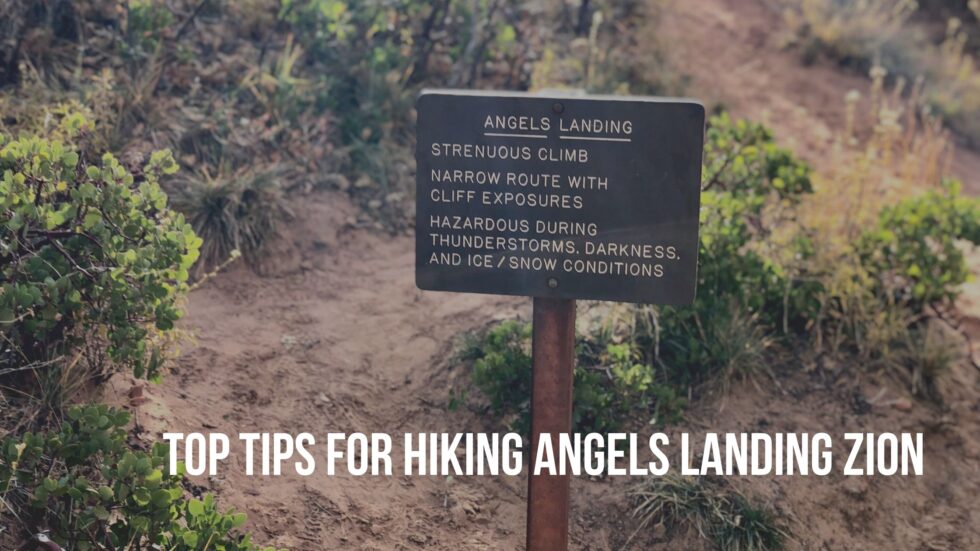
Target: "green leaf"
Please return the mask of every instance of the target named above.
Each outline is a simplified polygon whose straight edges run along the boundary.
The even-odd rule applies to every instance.
[[[247,519],[247,515],[243,513],[235,513],[231,515],[232,523],[232,527],[236,528],[240,527],[246,523]]]
[[[153,492],[151,500],[154,505],[158,507],[166,507],[171,503],[172,499],[171,495],[169,491],[165,489],[158,489]]]
[[[149,504],[151,500],[151,495],[149,490],[145,488],[136,488],[133,492],[133,498],[139,505],[144,506]]]
[[[199,538],[198,533],[189,530],[184,532],[181,536],[183,543],[187,546],[191,548],[196,548]]]
[[[194,499],[188,500],[187,506],[188,512],[192,517],[196,517],[204,514],[205,510],[204,504],[200,500]]]
[[[96,505],[92,510],[94,515],[100,520],[105,520],[109,518],[109,512],[106,508],[101,505]]]

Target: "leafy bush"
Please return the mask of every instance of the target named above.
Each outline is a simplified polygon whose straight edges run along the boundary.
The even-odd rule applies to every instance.
[[[526,6],[514,0],[495,0],[490,2],[394,0],[282,0],[278,18],[296,37],[296,43],[306,52],[305,69],[313,72],[314,108],[334,113],[343,171],[364,184],[352,187],[357,199],[375,213],[405,213],[404,205],[398,207],[412,184],[407,153],[412,137],[415,94],[422,86],[471,87],[493,86],[510,89],[527,89],[533,52],[527,49],[514,47],[518,39],[533,47],[541,28],[532,23]],[[385,221],[398,227],[405,222],[397,218]]]
[[[127,12],[126,27],[128,38],[128,43],[132,48],[142,50],[138,52],[130,51],[131,55],[145,52],[152,53],[157,47],[160,41],[163,30],[171,26],[174,22],[175,18],[170,8],[153,0],[130,0],[126,5]]]
[[[796,223],[795,207],[804,196],[812,192],[811,168],[787,150],[777,146],[770,131],[762,125],[741,120],[734,121],[725,113],[710,118],[704,153],[698,300],[694,308],[705,315],[714,310],[725,312],[733,299],[752,312],[759,312],[765,322],[775,325],[786,316],[787,302],[806,303],[808,290],[802,287],[789,290],[794,295],[787,300],[787,275],[771,251],[763,249],[764,244],[771,242],[776,231],[783,226]]]
[[[170,331],[181,314],[178,303],[186,288],[187,273],[196,259],[201,242],[181,215],[167,208],[167,196],[160,190],[159,178],[178,169],[168,150],[154,153],[137,178],[108,153],[98,162],[90,162],[69,145],[39,137],[24,137],[12,140],[0,135],[0,257],[2,261],[0,289],[0,333],[9,347],[0,360],[0,374],[78,362],[82,347],[104,347],[111,362],[132,370],[137,377],[156,377],[163,356],[155,341],[155,333]]]
[[[820,286],[793,276],[797,268],[793,265],[806,257],[806,239],[796,239],[786,245],[791,255],[772,250],[781,232],[798,227],[796,209],[804,197],[812,192],[811,169],[788,151],[775,145],[771,132],[761,125],[731,118],[725,113],[710,118],[706,137],[701,200],[698,291],[692,307],[664,307],[653,313],[651,322],[635,324],[640,329],[630,336],[645,362],[662,366],[670,382],[681,387],[701,383],[721,371],[725,387],[732,378],[752,378],[763,371],[764,351],[773,343],[766,335],[776,327],[787,331],[804,326],[820,307],[815,296]],[[643,308],[635,310],[639,317],[651,315]],[[791,263],[783,262],[784,255],[790,257]]]
[[[573,384],[573,430],[581,432],[609,432],[620,428],[627,421],[645,413],[652,415],[657,422],[677,422],[685,404],[683,399],[675,394],[672,388],[657,383],[652,366],[639,362],[632,348],[625,344],[608,344],[600,354],[591,354],[580,340]],[[473,339],[463,357],[473,360],[473,382],[489,401],[489,409],[508,423],[513,429],[525,434],[530,430],[530,412],[532,361],[530,346],[531,330],[530,325],[513,321],[504,321],[488,330],[482,337]]]
[[[957,246],[957,240],[967,240],[975,245],[980,244],[980,201],[960,196],[960,183],[949,180],[939,192],[934,190],[883,209],[874,227],[863,233],[855,246],[862,263],[874,278],[881,294],[894,298],[899,303],[908,305],[914,312],[920,312],[926,305],[954,299],[958,293],[958,287],[971,276],[962,252]]]
[[[397,105],[410,105],[410,94],[404,92],[397,85],[401,78],[400,72],[410,63],[412,21],[417,19],[422,5],[416,2],[400,0],[390,7],[380,2],[348,2],[340,0],[283,0],[279,16],[295,30],[304,48],[324,65],[338,70],[337,77],[332,78],[320,101],[335,112],[341,114],[341,136],[345,143],[366,139],[375,144],[382,136],[382,125],[398,119]],[[390,74],[395,83],[385,79]]]
[[[583,431],[611,432],[621,428],[627,421],[639,418],[660,425],[679,422],[686,402],[673,387],[658,381],[656,372],[652,364],[642,362],[632,343],[610,344],[597,358],[582,353],[582,347],[579,347],[579,366],[575,374],[573,424]]]
[[[214,549],[245,551],[257,549],[248,535],[240,536],[233,533],[246,521],[245,514],[219,511],[210,495],[201,500],[184,498],[182,472],[170,473],[165,470],[170,456],[166,444],[156,444],[150,452],[130,451],[125,444],[129,413],[101,405],[70,408],[67,419],[58,431],[38,434],[30,433],[0,441],[0,497],[6,504],[25,512],[19,518],[28,534],[32,535],[47,530],[50,539],[68,551],[98,549],[137,549],[158,548],[179,551]]]
[[[703,191],[716,187],[737,196],[767,196],[774,193],[781,199],[797,200],[803,194],[809,193],[813,190],[810,178],[811,168],[796,158],[790,151],[775,144],[771,131],[761,124],[743,120],[734,120],[725,112],[710,118],[705,140],[704,152]]]
[[[701,537],[712,541],[717,550],[762,551],[781,549],[788,538],[787,530],[770,507],[757,504],[733,488],[722,477],[685,477],[672,472],[662,477],[652,477],[632,488],[629,493],[634,504],[633,517],[640,520],[641,529],[651,526],[662,525],[693,528]]]
[[[969,272],[958,244],[963,240],[977,243],[980,231],[980,201],[961,197],[956,183],[875,210],[864,204],[868,213],[837,228],[815,225],[803,215],[822,206],[812,195],[811,168],[774,143],[770,132],[760,125],[732,119],[723,114],[711,118],[705,148],[697,299],[691,307],[629,307],[615,311],[617,330],[588,332],[579,338],[574,411],[576,426],[606,430],[641,412],[653,413],[659,421],[675,418],[688,388],[717,380],[725,391],[733,380],[752,380],[771,375],[771,352],[779,343],[775,338],[810,340],[816,352],[853,353],[866,367],[887,369],[908,381],[915,394],[930,389],[948,361],[934,353],[918,359],[909,351],[921,337],[921,319],[926,306],[953,300]],[[487,335],[488,353],[475,363],[475,382],[491,399],[492,409],[526,419],[531,367],[525,326],[503,324]],[[868,188],[849,192],[875,195],[876,180],[855,183]],[[930,173],[911,169],[903,178]],[[858,212],[850,204],[834,212]]]
[[[530,347],[531,331],[530,325],[509,320],[503,322],[487,331],[482,338],[473,339],[465,355],[473,359],[473,380],[475,384],[489,400],[490,409],[497,415],[512,418],[513,427],[524,434],[530,431],[529,417],[531,386],[532,360]]]
[[[915,370],[906,358],[910,338],[926,306],[955,299],[959,287],[970,275],[958,243],[963,240],[977,244],[980,202],[959,196],[959,184],[949,181],[940,188],[889,204],[885,195],[876,193],[879,174],[854,168],[855,183],[848,181],[829,206],[811,198],[810,169],[771,144],[771,136],[763,128],[714,116],[705,151],[705,191],[703,195],[698,297],[692,307],[659,309],[656,334],[640,331],[632,337],[646,355],[666,364],[668,373],[682,384],[695,384],[721,372],[724,385],[733,376],[765,373],[765,350],[775,343],[769,335],[777,327],[788,337],[813,338],[819,351],[829,339],[831,351],[854,350],[865,365]],[[830,208],[849,213],[838,227],[814,225],[803,215],[813,210]],[[908,194],[920,183],[914,179],[933,173],[930,167],[907,166],[905,158],[895,158]],[[754,153],[760,143],[768,158],[761,163],[739,160],[740,149]],[[908,132],[924,135],[920,143],[930,143],[929,121]],[[889,138],[876,137],[878,151],[890,151]],[[879,175],[894,188],[895,176]],[[923,151],[922,163],[938,154]],[[866,201],[864,195],[885,197]],[[942,140],[930,142],[941,148]]]

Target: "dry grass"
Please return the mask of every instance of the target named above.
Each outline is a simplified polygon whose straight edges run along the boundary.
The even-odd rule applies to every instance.
[[[953,149],[948,132],[943,129],[941,121],[931,113],[922,94],[922,79],[909,86],[902,77],[892,86],[886,86],[886,71],[878,66],[870,70],[872,85],[868,99],[862,99],[860,93],[853,91],[846,96],[846,125],[837,138],[830,161],[815,177],[815,194],[808,210],[812,213],[811,221],[845,241],[851,241],[865,224],[874,219],[882,207],[924,190],[938,188],[951,166]]]
[[[936,85],[929,90],[930,101],[954,129],[968,138],[973,146],[980,145],[980,71],[973,56],[967,50],[968,35],[961,20],[953,18],[948,21],[946,37],[938,49],[937,61],[932,64],[927,72]],[[975,17],[980,21],[980,4],[975,1],[971,3]]]
[[[962,342],[946,328],[936,322],[926,324],[909,332],[906,350],[904,351],[905,365],[897,372],[899,376],[905,378],[913,394],[937,401],[942,401],[944,377],[955,363],[962,359]]]
[[[726,480],[720,477],[685,477],[672,472],[662,477],[652,477],[631,489],[629,495],[634,505],[632,516],[640,522],[637,532],[659,525],[686,530],[694,530],[702,538],[710,540],[717,549],[728,551],[763,551],[781,549],[790,535],[769,506],[757,504],[738,491]]]
[[[174,185],[171,193],[174,207],[184,213],[197,234],[203,241],[200,258],[194,269],[198,277],[240,253],[247,262],[257,262],[263,249],[277,233],[280,223],[291,215],[279,182],[281,175],[274,170],[262,172],[224,169],[214,176],[206,171],[202,174],[183,177]]]
[[[795,40],[801,40],[805,57],[809,61],[822,52],[846,63],[865,63],[878,57],[883,49],[895,41],[902,32],[907,21],[917,8],[915,0],[788,0],[784,11],[787,27],[793,31]]]
[[[874,224],[883,208],[927,191],[939,189],[951,166],[953,150],[950,134],[927,105],[921,78],[910,86],[900,76],[892,86],[886,85],[886,72],[877,66],[871,70],[872,85],[869,97],[863,98],[855,91],[846,96],[846,127],[838,134],[830,161],[813,176],[815,193],[802,204],[801,234],[813,237],[814,255],[800,262],[799,272],[822,283],[822,310],[811,326],[811,343],[815,353],[855,353],[862,366],[891,373],[906,383],[912,394],[935,398],[936,381],[953,360],[942,354],[937,335],[925,319],[891,298],[874,293],[875,281],[862,265],[853,246],[858,236]],[[949,351],[951,344],[948,339],[942,341]]]
[[[914,15],[920,15],[918,3],[913,0],[783,0],[786,26],[790,34],[790,41],[801,48],[805,62],[813,62],[820,54],[862,71],[874,66],[885,67],[891,74],[909,79],[923,78],[915,92],[942,116],[943,120],[975,146],[980,144],[980,74],[968,44],[977,39],[970,36],[976,25],[967,26],[958,16],[948,18],[944,37],[930,37],[923,27],[909,20]],[[974,0],[969,3],[971,13],[965,16],[980,20],[980,3]]]
[[[815,252],[805,271],[812,276],[827,275],[826,282],[830,295],[844,297],[844,307],[878,309],[879,305],[867,305],[871,297],[863,296],[868,284],[852,248],[855,239],[876,220],[883,207],[931,189],[938,189],[951,166],[953,147],[948,133],[924,104],[921,94],[921,84],[917,84],[906,94],[906,84],[901,78],[893,87],[886,89],[884,70],[875,67],[871,72],[873,83],[869,98],[863,98],[854,90],[846,96],[846,125],[838,135],[829,162],[813,176],[814,192],[800,207],[802,233],[819,237],[814,240]]]

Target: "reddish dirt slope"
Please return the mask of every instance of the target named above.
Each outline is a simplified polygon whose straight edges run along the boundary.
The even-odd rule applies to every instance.
[[[823,63],[803,68],[800,53],[783,48],[787,38],[782,29],[782,15],[775,7],[779,2],[763,0],[661,0],[663,7],[657,11],[663,15],[655,30],[646,35],[664,46],[674,67],[690,77],[690,93],[710,105],[722,105],[737,116],[763,122],[772,127],[780,142],[817,164],[826,157],[834,138],[845,125],[845,95],[852,90],[860,91],[865,99],[870,98],[870,80],[864,76]],[[980,194],[980,154],[960,147],[955,156],[953,171],[973,194]]]

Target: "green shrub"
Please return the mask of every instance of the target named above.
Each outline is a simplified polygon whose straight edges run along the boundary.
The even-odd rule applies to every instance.
[[[155,0],[129,0],[125,6],[127,11],[126,28],[128,43],[133,50],[127,53],[134,54],[153,53],[161,39],[163,31],[174,23],[175,18],[170,8]]]
[[[935,380],[951,360],[936,354],[936,345],[921,359],[909,354],[909,341],[925,341],[918,326],[926,306],[953,300],[969,274],[958,241],[980,242],[980,201],[961,197],[956,183],[883,209],[875,223],[833,255],[832,261],[817,256],[835,236],[806,226],[800,217],[812,188],[810,167],[774,143],[771,133],[762,126],[721,115],[711,118],[705,148],[697,296],[693,305],[685,307],[627,307],[627,332],[615,335],[602,331],[579,336],[575,382],[575,426],[582,430],[612,430],[640,412],[652,414],[659,422],[675,420],[688,389],[715,381],[726,391],[733,381],[771,376],[772,351],[778,340],[810,339],[820,351],[853,353],[863,365],[900,374],[916,394],[934,394]],[[489,331],[474,366],[474,382],[490,399],[492,411],[516,417],[516,427],[526,430],[531,367],[527,326],[509,322]]]
[[[513,419],[512,427],[522,433],[528,433],[530,429],[529,418],[532,364],[530,345],[531,333],[530,325],[509,320],[503,322],[487,331],[481,339],[474,339],[467,354],[473,361],[473,381],[490,402],[490,409],[497,415]]]
[[[698,287],[695,303],[687,307],[663,307],[654,313],[654,323],[635,324],[641,329],[630,336],[643,362],[663,366],[668,381],[677,388],[699,384],[722,372],[725,388],[732,378],[751,378],[764,371],[764,351],[773,343],[768,334],[778,328],[788,331],[801,328],[819,312],[818,285],[793,276],[799,267],[782,261],[787,256],[794,263],[802,263],[808,255],[806,239],[790,241],[791,254],[773,249],[777,233],[799,227],[795,209],[812,188],[810,167],[774,142],[771,132],[761,125],[731,118],[725,113],[711,117],[706,135],[701,200]],[[644,308],[636,309],[636,316],[646,316]]]
[[[336,115],[339,138],[353,173],[370,175],[378,189],[358,189],[379,201],[387,202],[389,193],[402,191],[410,182],[399,180],[387,153],[393,146],[400,150],[411,141],[415,95],[422,86],[477,87],[486,76],[497,77],[499,87],[525,89],[529,78],[530,59],[527,50],[514,47],[518,36],[515,28],[525,8],[518,1],[473,2],[454,0],[439,2],[422,2],[418,0],[282,0],[278,18],[295,34],[297,43],[307,54],[308,65],[315,67],[316,107]]]
[[[719,188],[736,196],[754,196],[765,197],[773,194],[782,199],[798,201],[801,195],[813,192],[810,167],[795,157],[792,152],[776,145],[771,131],[761,124],[743,120],[733,120],[726,112],[710,117],[705,139],[702,189]]]
[[[657,382],[651,365],[639,362],[633,349],[628,345],[609,344],[598,354],[591,354],[580,338],[573,385],[573,430],[580,432],[609,432],[619,429],[628,420],[648,415],[659,423],[678,421],[685,402],[673,389]],[[473,382],[489,401],[489,410],[506,421],[512,429],[525,434],[529,433],[532,366],[530,345],[531,329],[529,325],[505,320],[471,342],[463,357],[473,361]]]
[[[167,207],[167,198],[158,185],[159,178],[178,169],[169,151],[154,152],[138,178],[128,172],[111,154],[105,154],[100,161],[92,164],[67,144],[38,137],[8,138],[0,135],[0,308],[0,333],[11,350],[0,359],[0,374],[58,364],[77,363],[81,347],[103,346],[110,360],[141,377],[156,377],[162,357],[155,335],[171,330],[180,315],[179,303],[190,268],[196,259],[201,242],[182,216]]]
[[[673,388],[658,381],[653,365],[641,361],[632,343],[610,344],[596,358],[582,353],[582,346],[578,347],[579,359],[575,374],[573,418],[574,425],[582,432],[611,432],[621,428],[628,420],[639,419],[660,425],[679,422],[686,402]]]
[[[920,312],[926,305],[956,299],[958,287],[971,276],[962,252],[957,246],[958,239],[980,245],[980,200],[959,196],[960,184],[954,181],[946,182],[941,191],[931,191],[883,209],[875,226],[862,234],[855,247],[864,266],[875,279],[880,294],[892,297],[899,303],[908,305],[914,312]]]
[[[412,68],[415,49],[412,44],[414,27],[422,20],[421,13],[425,8],[423,3],[411,0],[354,2],[342,0],[283,0],[279,18],[291,26],[306,51],[328,69],[327,87],[320,99],[321,104],[340,116],[341,139],[348,144],[360,141],[376,143],[382,138],[386,126],[402,124],[412,101],[412,92],[403,86],[405,73]]]
[[[815,333],[818,341],[830,335],[835,351],[846,348],[855,352],[869,366],[903,366],[909,331],[926,306],[955,299],[959,287],[970,275],[958,243],[961,239],[976,244],[980,238],[980,201],[959,196],[959,183],[947,182],[942,188],[883,208],[874,224],[836,254],[833,262],[816,258],[815,250],[836,237],[803,225],[799,219],[804,197],[812,191],[808,167],[771,143],[771,134],[762,127],[723,116],[712,117],[705,152],[698,295],[692,307],[659,309],[656,335],[639,331],[632,338],[645,357],[664,363],[669,378],[680,385],[698,384],[721,372],[724,386],[733,377],[751,377],[767,371],[764,351],[775,343],[770,334],[779,329],[789,338]]]
[[[26,514],[18,515],[29,535],[47,530],[50,539],[68,551],[104,549],[165,549],[179,551],[218,549],[244,551],[257,549],[248,536],[233,533],[245,523],[245,515],[234,511],[220,512],[209,494],[202,500],[184,498],[181,473],[167,473],[169,455],[167,445],[157,443],[150,452],[130,451],[125,444],[129,413],[102,405],[72,408],[59,431],[41,434],[27,433],[20,437],[0,440],[0,499]]]
[[[710,316],[713,311],[725,312],[733,299],[751,312],[760,314],[763,322],[779,327],[787,316],[786,308],[794,306],[803,316],[811,306],[810,290],[804,285],[790,282],[786,267],[780,264],[778,256],[763,246],[772,241],[775,231],[797,224],[795,208],[804,196],[812,192],[811,168],[788,151],[775,145],[771,132],[761,125],[742,120],[734,121],[725,113],[710,118],[704,153],[698,283],[698,295],[694,308],[685,311]],[[793,244],[802,248],[804,242]],[[683,318],[685,310],[678,310]]]

